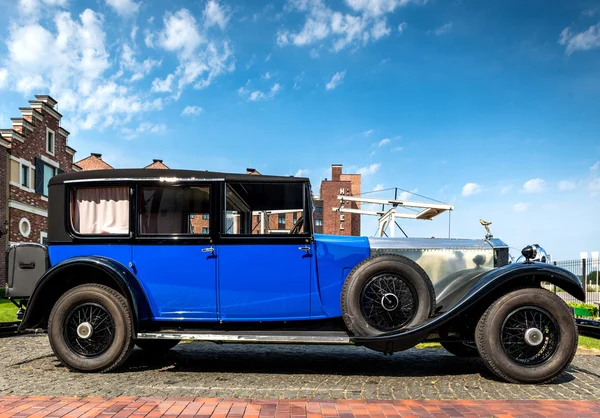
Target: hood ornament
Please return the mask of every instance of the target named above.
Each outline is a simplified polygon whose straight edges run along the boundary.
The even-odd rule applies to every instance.
[[[485,227],[486,233],[485,239],[488,240],[492,238],[493,238],[493,236],[490,231],[489,226],[490,224],[491,226],[492,222],[486,221],[482,219],[479,220],[481,225]]]

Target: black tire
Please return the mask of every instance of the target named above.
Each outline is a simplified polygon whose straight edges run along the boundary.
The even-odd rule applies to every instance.
[[[349,331],[358,336],[370,336],[393,331],[416,325],[424,321],[432,315],[435,309],[435,292],[430,279],[423,269],[415,262],[403,256],[392,254],[383,254],[371,257],[362,262],[351,271],[344,284],[341,296],[341,307],[344,321]],[[404,290],[409,289],[411,297],[406,292],[397,294],[394,300],[395,307],[390,311],[391,306],[384,306],[383,296],[381,300],[381,308],[372,302],[373,298],[369,298],[366,293],[374,280],[379,280],[392,276],[394,283],[400,283]],[[382,325],[373,320],[373,310],[371,309],[371,317],[363,310],[365,303],[369,303],[377,309],[384,309],[390,313],[390,323]],[[399,317],[398,321],[392,321],[392,314]],[[412,302],[409,304],[400,302],[408,300]],[[404,323],[400,320],[405,318]]]
[[[480,318],[475,332],[476,342],[481,358],[487,367],[500,378],[513,383],[542,383],[550,381],[562,373],[571,362],[577,350],[578,338],[577,326],[574,318],[565,302],[554,294],[544,289],[536,288],[525,288],[508,293],[493,303]],[[525,330],[541,329],[542,333],[535,338],[529,337],[528,343]]]
[[[48,328],[49,341],[52,349],[62,364],[73,371],[84,372],[108,372],[120,366],[129,356],[134,346],[134,330],[132,316],[128,301],[125,297],[115,290],[106,286],[97,284],[86,284],[72,288],[60,297],[54,306],[50,314]],[[82,338],[76,329],[85,323],[91,324],[92,334],[87,338]],[[86,316],[89,308],[90,314]]]
[[[479,355],[477,348],[464,344],[466,343],[458,342],[448,341],[446,342],[441,342],[442,347],[455,356],[460,357],[478,357]]]
[[[141,349],[153,353],[163,353],[168,351],[175,347],[181,340],[175,339],[139,339],[141,340],[136,340],[135,345]]]

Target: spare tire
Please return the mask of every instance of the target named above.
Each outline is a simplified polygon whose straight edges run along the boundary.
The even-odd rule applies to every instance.
[[[435,292],[431,281],[426,273],[418,264],[406,257],[395,254],[382,254],[368,258],[355,267],[348,276],[343,287],[341,297],[341,307],[344,321],[349,331],[358,336],[372,336],[387,332],[391,332],[414,326],[423,322],[432,315],[435,309]]]

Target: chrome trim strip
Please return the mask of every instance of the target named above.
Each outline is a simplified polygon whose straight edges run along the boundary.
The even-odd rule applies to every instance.
[[[137,333],[137,339],[175,339],[200,341],[227,342],[244,342],[267,343],[302,343],[325,344],[350,344],[350,337],[344,333],[322,333],[322,336],[317,333],[305,334],[275,334],[271,335],[265,334],[251,334],[247,333],[243,334],[237,333],[190,333],[159,332],[155,333]]]
[[[130,181],[156,181],[173,183],[178,182],[186,182],[209,181],[225,181],[225,178],[186,178],[164,177],[159,177],[157,178],[105,178],[87,179],[83,179],[65,180],[64,183],[75,183],[98,182],[107,182]]]
[[[392,238],[368,237],[371,250],[386,250],[390,249],[403,250],[416,250],[420,251],[427,250],[442,250],[446,249],[451,250],[461,249],[490,250],[492,247],[490,243],[484,240],[470,239],[425,238]]]

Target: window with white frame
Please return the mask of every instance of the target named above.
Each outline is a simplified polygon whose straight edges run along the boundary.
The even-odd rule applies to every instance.
[[[55,153],[55,132],[47,128],[46,131],[46,150],[49,154],[54,155]]]
[[[10,171],[9,175],[10,183],[13,185],[29,191],[33,188],[33,173],[34,169],[33,165],[26,160],[16,158],[11,156],[10,161]]]

